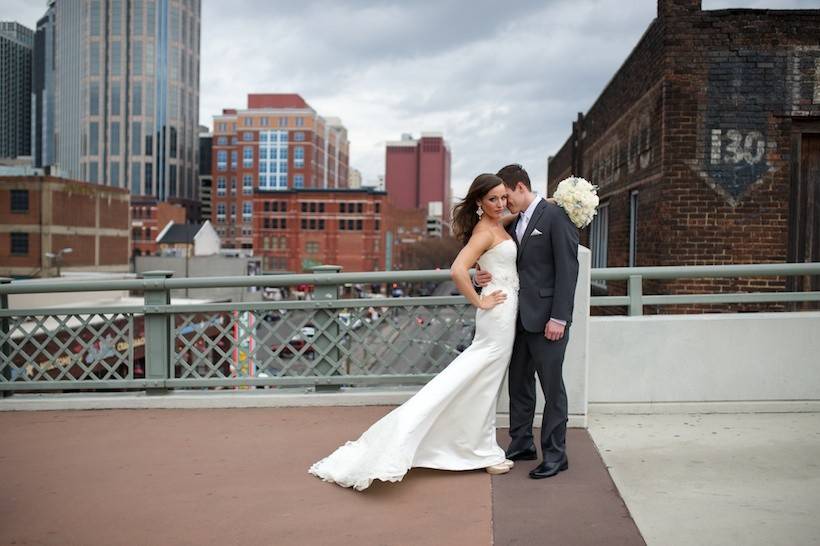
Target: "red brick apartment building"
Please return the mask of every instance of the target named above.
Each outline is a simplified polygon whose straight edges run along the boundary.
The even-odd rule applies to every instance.
[[[601,207],[598,217],[582,237],[593,253],[593,267],[658,266],[820,261],[820,10],[702,10],[700,0],[658,0],[658,16],[586,114],[579,114],[568,140],[549,161],[548,187],[551,194],[561,179],[578,173],[600,187]],[[820,281],[769,279],[680,280],[648,284],[646,292],[691,293],[753,289],[770,290],[820,288]],[[624,291],[622,282],[603,287],[613,294]]]
[[[166,201],[160,201],[152,196],[132,196],[130,204],[131,212],[131,235],[132,239],[131,254],[135,256],[155,255],[160,250],[156,238],[169,222],[173,221],[177,224],[186,224],[186,208],[182,205]]]
[[[211,171],[213,180],[211,195],[212,221],[226,248],[253,249],[256,238],[253,226],[254,195],[256,191],[265,192],[310,189],[338,189],[347,187],[349,163],[349,146],[346,130],[338,118],[323,118],[298,94],[249,94],[246,110],[225,109],[221,115],[214,116]]]
[[[124,272],[129,270],[130,240],[129,193],[126,189],[46,176],[2,176],[0,180],[0,276],[19,277],[47,277],[56,275],[58,264],[62,270],[82,271]],[[60,256],[56,258],[47,257],[46,252]],[[60,253],[69,247],[72,251]]]
[[[442,225],[449,226],[451,191],[450,185],[451,171],[451,155],[449,146],[440,133],[422,133],[418,140],[407,134],[402,135],[402,140],[387,142],[386,150],[385,185],[391,204],[398,209],[427,209],[430,202],[442,202]]]
[[[322,264],[340,265],[345,272],[385,270],[385,233],[387,229],[382,220],[385,216],[386,193],[367,189],[311,189],[276,191],[259,191],[254,194],[252,221],[254,256],[261,256],[263,270],[267,272],[285,271],[301,272]]]

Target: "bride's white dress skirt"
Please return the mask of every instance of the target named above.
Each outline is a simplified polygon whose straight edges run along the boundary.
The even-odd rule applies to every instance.
[[[374,480],[395,482],[401,480],[411,467],[421,467],[445,470],[472,470],[502,463],[505,458],[503,449],[497,444],[495,428],[496,404],[512,351],[518,302],[518,280],[515,266],[516,246],[512,239],[494,246],[478,260],[482,268],[493,273],[493,283],[483,289],[485,294],[501,288],[507,295],[506,301],[490,310],[476,310],[476,332],[472,344],[411,398],[375,423],[357,441],[349,441],[325,458],[312,465],[308,472],[324,480],[359,490],[367,489]]]

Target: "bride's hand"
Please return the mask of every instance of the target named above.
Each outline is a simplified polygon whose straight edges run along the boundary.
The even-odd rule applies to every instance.
[[[497,305],[503,303],[506,299],[506,294],[501,290],[497,290],[489,294],[481,296],[479,308],[485,310],[491,309]]]
[[[551,203],[556,204],[557,202],[557,200],[555,198],[551,197],[549,198],[547,198],[546,201]]]

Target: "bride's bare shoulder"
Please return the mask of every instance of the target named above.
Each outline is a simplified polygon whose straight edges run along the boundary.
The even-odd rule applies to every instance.
[[[477,249],[485,250],[491,247],[494,240],[494,236],[488,227],[482,226],[476,226],[473,231],[467,244]]]

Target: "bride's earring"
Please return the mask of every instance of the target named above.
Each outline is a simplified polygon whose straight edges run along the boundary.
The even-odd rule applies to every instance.
[[[476,213],[479,217],[480,218],[483,214],[484,212],[480,205],[478,205],[477,208]]]

